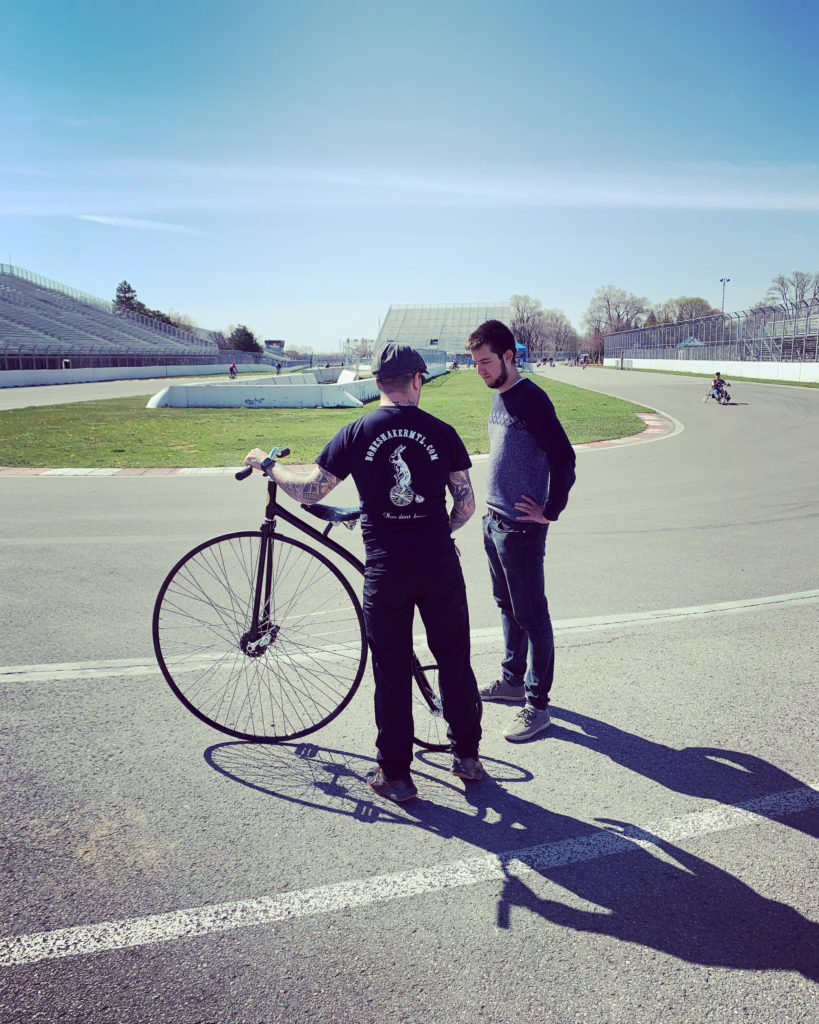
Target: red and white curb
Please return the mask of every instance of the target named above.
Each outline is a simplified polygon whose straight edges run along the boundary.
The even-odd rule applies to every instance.
[[[207,467],[196,468],[174,467],[144,468],[56,468],[0,467],[0,476],[97,477],[152,476],[209,476],[235,473],[241,466]],[[576,452],[615,447],[669,437],[681,431],[683,426],[665,414],[655,413],[637,413],[645,423],[646,429],[637,434],[616,439],[590,442],[573,446]],[[488,455],[472,455],[472,462],[486,461]]]
[[[654,412],[656,413],[636,413],[646,425],[646,429],[637,434],[615,439],[590,442],[573,446],[576,451],[592,450],[604,448],[620,447],[626,445],[670,437],[682,431],[682,424],[665,414]]]

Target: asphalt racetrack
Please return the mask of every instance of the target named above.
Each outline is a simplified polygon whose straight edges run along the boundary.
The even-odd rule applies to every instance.
[[[562,368],[545,374],[642,403],[665,413],[678,427],[660,439],[578,452],[578,484],[547,542],[547,591],[556,628],[557,657],[552,730],[528,744],[510,745],[499,735],[511,710],[499,704],[484,708],[484,781],[469,785],[449,775],[446,755],[420,752],[413,769],[420,797],[398,808],[371,794],[361,779],[373,763],[371,677],[336,722],[299,742],[270,746],[239,742],[205,727],[174,698],[153,660],[150,627],[153,599],[169,567],[194,544],[220,533],[259,526],[265,490],[259,477],[237,484],[229,473],[87,476],[4,474],[0,480],[4,606],[0,661],[4,851],[0,935],[0,1022],[6,1022],[456,1024],[486,1022],[814,1022],[819,974],[817,679],[819,390],[736,382],[730,407],[701,403],[707,381],[662,375]],[[481,682],[497,676],[501,639],[476,517],[457,536],[468,584],[476,673]],[[480,509],[487,465],[478,458],[472,474]],[[333,492],[335,504],[354,503],[350,484]],[[338,530],[344,543],[360,549],[359,535]]]

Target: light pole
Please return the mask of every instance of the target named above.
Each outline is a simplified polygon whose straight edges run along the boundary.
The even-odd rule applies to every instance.
[[[725,324],[724,319],[725,293],[726,285],[730,282],[730,278],[725,277],[720,279],[720,283],[722,284],[722,304],[721,333],[722,337],[721,339],[724,345],[725,338],[724,333],[724,328]]]
[[[720,279],[720,283],[722,284],[722,312],[724,316],[725,298],[725,292],[726,284],[730,282],[730,278],[725,277]]]

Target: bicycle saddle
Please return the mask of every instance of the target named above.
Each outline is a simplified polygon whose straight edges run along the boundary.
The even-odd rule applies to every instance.
[[[320,519],[330,522],[348,522],[356,520],[360,517],[361,512],[360,508],[342,507],[335,507],[318,504],[301,504],[301,508],[305,511],[310,513]]]

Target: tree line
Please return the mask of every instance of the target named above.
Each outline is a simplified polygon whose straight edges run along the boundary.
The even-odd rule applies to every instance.
[[[147,307],[138,297],[136,290],[128,281],[124,280],[117,285],[114,301],[115,308],[127,310],[192,333],[197,329],[197,322],[190,316],[172,311],[165,312]],[[207,332],[220,349],[229,349],[247,352],[264,352],[264,347],[253,332],[243,324],[230,326],[224,331],[211,331]]]
[[[526,346],[531,359],[543,359],[563,354],[574,355],[583,349],[593,358],[602,358],[604,335],[644,327],[680,322],[720,314],[721,310],[701,296],[681,296],[652,304],[648,299],[611,285],[596,289],[582,319],[583,333],[578,333],[561,310],[544,308],[541,302],[526,295],[511,296],[512,320],[510,326],[517,341]],[[773,278],[764,296],[752,306],[752,310],[762,310],[777,306],[792,314],[803,304],[819,304],[819,273],[796,271],[789,275],[779,274]]]

